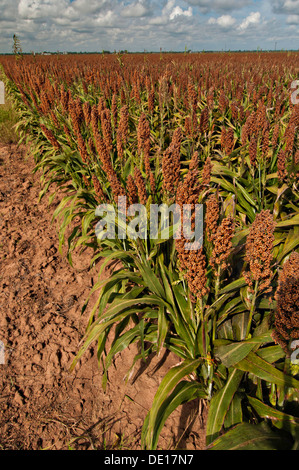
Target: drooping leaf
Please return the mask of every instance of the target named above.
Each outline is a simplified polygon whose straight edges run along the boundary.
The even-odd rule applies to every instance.
[[[237,369],[233,369],[230,373],[222,389],[221,389],[213,396],[210,404],[207,422],[206,431],[206,441],[208,446],[218,436],[223,426],[225,418],[229,408],[234,396],[238,389],[241,381],[243,377],[243,372]]]
[[[248,396],[248,400],[250,405],[251,405],[261,418],[271,420],[274,425],[280,429],[283,429],[288,432],[291,432],[295,438],[299,438],[299,418],[283,412],[271,407],[271,406],[267,405],[261,401],[253,397]]]
[[[201,363],[201,359],[194,360],[186,360],[179,365],[172,368],[164,377],[155,395],[151,410],[150,410],[144,433],[143,444],[146,449],[152,449],[157,438],[156,434],[160,424],[161,417],[165,412],[165,406],[170,404],[166,400],[180,381],[196,370]],[[173,396],[171,400],[172,402],[175,397]]]
[[[280,386],[282,386],[299,389],[299,381],[294,378],[290,376],[285,374],[275,367],[264,360],[253,352],[250,352],[247,357],[235,365],[236,368],[245,372],[249,372],[255,375],[261,379],[271,383],[274,383]]]
[[[217,439],[208,446],[207,450],[291,450],[292,446],[292,442],[284,436],[277,432],[272,431],[265,423],[255,425],[247,423],[241,423]]]
[[[159,436],[164,425],[167,419],[173,411],[175,411],[179,406],[183,404],[194,400],[197,398],[207,399],[207,395],[203,387],[199,383],[195,382],[185,381],[180,381],[177,385],[173,391],[165,401],[159,410],[154,427],[153,438],[150,449],[154,450],[157,448]],[[149,425],[149,420],[150,414],[148,414],[145,420],[143,430],[142,439],[146,440],[146,435],[147,429]]]

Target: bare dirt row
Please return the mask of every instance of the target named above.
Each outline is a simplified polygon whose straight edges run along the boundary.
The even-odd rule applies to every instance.
[[[5,363],[0,366],[0,450],[75,449],[140,449],[140,433],[144,418],[149,409],[158,386],[168,369],[177,363],[178,359],[167,354],[159,358],[153,357],[145,364],[138,364],[128,382],[123,379],[131,365],[137,346],[132,347],[118,357],[112,367],[106,392],[101,388],[101,370],[97,365],[96,348],[88,351],[72,374],[68,369],[78,350],[88,322],[88,310],[82,315],[82,308],[96,279],[96,272],[89,269],[90,253],[77,254],[72,268],[58,250],[58,238],[56,226],[52,224],[52,214],[59,201],[59,195],[49,207],[47,196],[39,203],[38,198],[41,187],[38,174],[33,174],[34,163],[24,148],[0,144],[0,339],[5,345]],[[160,438],[159,447],[163,449],[204,449],[204,439],[201,406],[197,401],[179,407],[168,420]]]

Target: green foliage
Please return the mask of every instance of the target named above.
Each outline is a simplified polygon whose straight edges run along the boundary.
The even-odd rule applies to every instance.
[[[17,123],[17,117],[16,113],[8,102],[4,105],[0,105],[0,142],[3,144],[16,144],[18,141],[18,137],[15,130],[15,127]]]
[[[65,194],[52,217],[59,223],[59,248],[66,243],[68,260],[71,264],[74,249],[92,247],[95,252],[90,266],[97,267],[100,261],[99,280],[105,268],[116,262],[118,267],[107,280],[96,282],[83,309],[90,308],[90,317],[82,347],[73,363],[72,369],[88,348],[97,341],[98,362],[103,371],[103,388],[107,384],[109,368],[115,355],[135,343],[139,345],[139,350],[128,370],[127,378],[137,361],[144,361],[151,353],[160,354],[165,348],[177,357],[179,363],[166,374],[157,391],[142,430],[142,445],[144,449],[157,449],[159,436],[167,417],[181,404],[196,399],[205,400],[209,408],[206,433],[208,449],[295,449],[298,444],[298,425],[297,408],[299,383],[282,348],[274,342],[272,335],[276,304],[273,294],[277,286],[279,271],[292,252],[298,249],[299,231],[297,164],[293,154],[282,178],[278,166],[278,152],[286,147],[285,131],[292,112],[287,95],[283,101],[285,112],[279,117],[281,128],[277,146],[272,145],[270,139],[264,154],[260,140],[253,162],[248,139],[245,143],[242,136],[247,117],[259,110],[259,101],[253,99],[253,82],[245,83],[239,105],[243,108],[244,116],[235,118],[231,109],[238,77],[229,74],[227,66],[222,64],[221,74],[226,74],[232,81],[226,84],[228,104],[224,109],[221,103],[221,90],[213,90],[214,106],[209,110],[206,128],[200,132],[189,132],[185,123],[194,110],[182,92],[178,98],[179,72],[186,73],[196,81],[209,72],[208,68],[200,69],[185,54],[184,65],[164,64],[162,55],[155,66],[162,68],[154,87],[154,105],[150,113],[148,88],[140,86],[136,95],[133,83],[126,77],[126,58],[119,54],[109,67],[102,65],[106,80],[116,68],[123,95],[116,98],[118,118],[124,99],[128,109],[128,137],[121,156],[117,140],[118,124],[111,119],[111,140],[110,161],[121,187],[127,191],[126,181],[137,166],[144,178],[148,197],[147,210],[151,202],[158,204],[171,201],[171,197],[163,191],[162,155],[170,144],[175,129],[182,127],[180,180],[184,182],[194,151],[199,153],[199,182],[202,183],[204,165],[209,156],[212,167],[209,184],[201,191],[198,201],[206,207],[207,197],[217,194],[220,208],[218,226],[228,216],[234,220],[234,231],[227,264],[214,269],[213,261],[213,244],[205,232],[203,246],[207,261],[206,277],[208,292],[195,300],[180,264],[173,233],[169,238],[137,240],[129,238],[98,241],[95,234],[97,195],[91,181],[97,176],[106,199],[117,211],[112,185],[99,152],[91,149],[97,138],[91,125],[82,119],[80,131],[89,158],[85,162],[72,119],[62,104],[57,88],[66,86],[62,74],[57,76],[55,67],[48,74],[49,95],[53,81],[56,87],[50,112],[43,112],[43,97],[29,88],[23,74],[19,80],[7,80],[7,88],[20,114],[18,129],[22,142],[30,141],[37,171],[41,171],[43,187],[40,197],[44,197],[51,185]],[[246,241],[257,215],[266,210],[272,214],[275,224],[270,283],[273,292],[265,292],[258,281],[250,290],[244,274],[248,269],[246,258]],[[78,70],[68,85],[71,96],[98,107],[103,94],[95,79],[86,85]],[[150,129],[150,169],[154,177],[156,190],[151,190],[143,153],[138,147],[138,123],[144,112]],[[198,84],[194,121],[200,124],[203,111],[207,109],[209,89],[201,90]],[[234,148],[228,153],[221,143],[222,128],[233,130]],[[267,109],[267,122],[272,135],[277,118],[274,107]],[[266,87],[265,95],[270,92],[269,71],[261,68],[259,78]],[[276,86],[287,87],[289,76],[287,71]],[[55,146],[40,127],[44,125],[56,140]],[[112,95],[105,96],[105,106],[112,112]],[[105,130],[99,118],[97,124],[99,133],[104,139]],[[90,307],[89,300],[96,291],[98,300]],[[108,349],[108,335],[113,335],[112,343]],[[65,239],[68,227],[72,233]]]

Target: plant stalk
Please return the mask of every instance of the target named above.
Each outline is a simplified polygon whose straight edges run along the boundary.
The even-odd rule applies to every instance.
[[[248,339],[250,333],[252,321],[255,310],[255,306],[258,290],[258,281],[255,282],[255,287],[252,301],[250,311],[246,334],[246,339]]]

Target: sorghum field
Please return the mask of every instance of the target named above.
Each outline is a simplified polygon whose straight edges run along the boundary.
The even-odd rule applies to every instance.
[[[98,269],[99,279],[87,296],[84,311],[90,312],[85,335],[70,367],[72,371],[93,344],[97,344],[97,357],[104,389],[109,381],[109,371],[115,357],[136,342],[139,349],[132,363],[127,363],[127,379],[136,364],[167,351],[176,358],[175,365],[168,370],[158,387],[142,428],[141,449],[159,449],[159,437],[167,419],[182,404],[198,399],[207,406],[206,445],[207,450],[234,449],[299,450],[299,371],[297,354],[299,335],[299,223],[298,200],[299,152],[298,148],[299,106],[293,102],[291,85],[299,76],[299,53],[260,53],[124,54],[0,57],[6,89],[19,117],[17,129],[22,143],[30,147],[30,156],[41,175],[41,200],[53,188],[64,196],[52,216],[59,223],[59,249],[66,247],[67,261],[72,264],[72,253],[79,248],[91,250],[90,265]],[[98,239],[94,230],[100,218],[96,215],[97,205],[106,203],[118,208],[119,198],[126,196],[128,205],[141,203],[149,210],[152,204],[204,205],[203,245],[198,250],[186,251],[184,236],[152,239],[149,232],[146,238],[121,238],[117,230],[113,239]],[[108,266],[113,267],[108,279],[100,280],[101,273]]]

